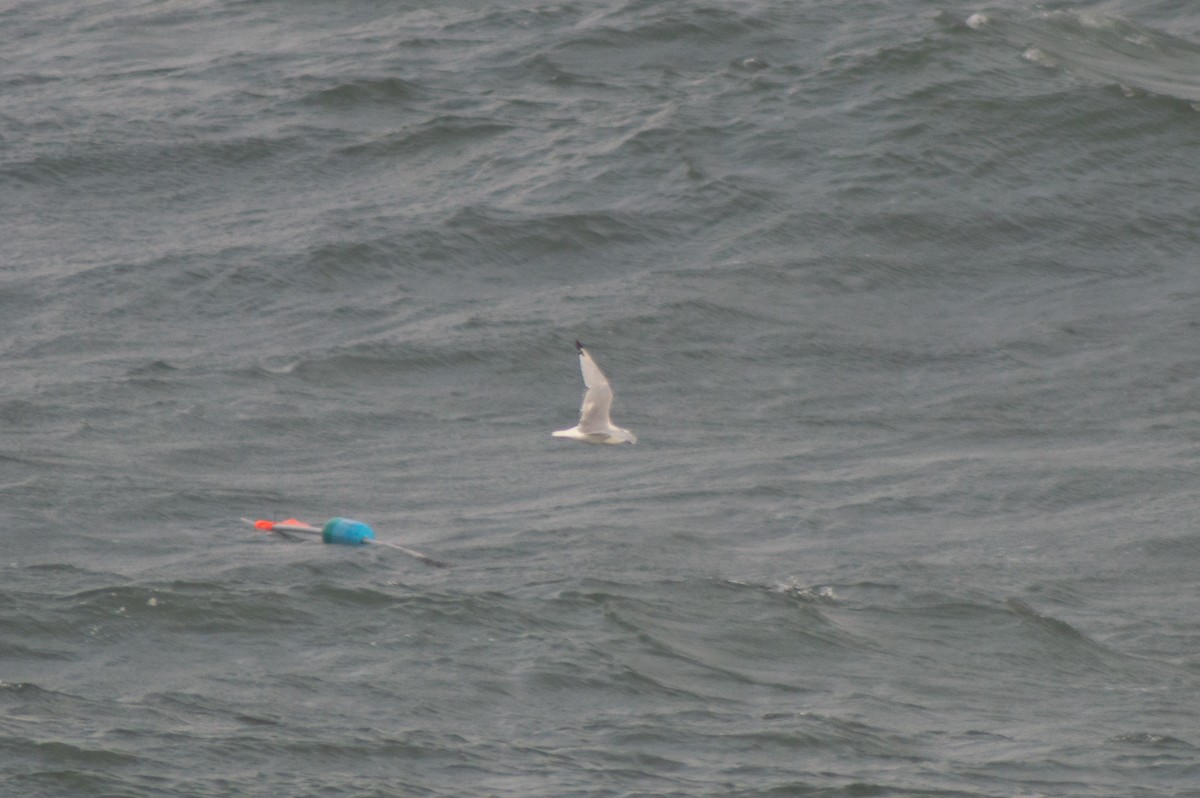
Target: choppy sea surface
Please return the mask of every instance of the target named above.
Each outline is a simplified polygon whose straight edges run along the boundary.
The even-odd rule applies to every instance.
[[[13,2],[0,9],[0,788],[2,796],[703,796],[1200,797],[1200,5],[1174,0],[970,4],[924,0],[622,0],[416,4],[238,1]],[[549,436],[576,421],[583,386],[573,341],[582,339],[614,383],[614,421],[639,435],[635,446],[592,446]],[[451,562],[438,570],[384,546],[339,546],[257,532],[239,519],[295,517],[318,525],[337,515],[368,522],[379,537]]]

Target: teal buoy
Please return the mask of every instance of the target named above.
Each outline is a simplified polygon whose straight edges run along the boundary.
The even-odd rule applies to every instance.
[[[322,529],[322,539],[324,543],[329,544],[362,545],[368,539],[374,540],[375,534],[369,526],[361,522],[339,517],[335,517],[327,522]]]

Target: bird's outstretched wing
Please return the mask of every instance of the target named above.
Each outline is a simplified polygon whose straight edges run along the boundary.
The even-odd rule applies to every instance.
[[[611,387],[606,377],[581,343],[576,341],[582,374],[587,389],[583,398],[579,426],[581,432],[596,432],[607,431],[611,426],[610,411],[613,395]]]

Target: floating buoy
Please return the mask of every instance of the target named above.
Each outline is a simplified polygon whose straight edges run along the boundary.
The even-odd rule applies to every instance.
[[[360,521],[339,517],[335,517],[326,522],[322,528],[290,518],[283,521],[241,519],[261,531],[278,533],[286,537],[291,533],[299,533],[319,536],[325,544],[359,545],[368,544],[382,545],[398,550],[434,567],[446,567],[448,564],[401,545],[376,539],[375,534],[371,527]]]
[[[328,521],[322,529],[322,539],[324,543],[333,544],[361,545],[368,539],[375,539],[375,532],[366,524],[358,521],[337,517]]]

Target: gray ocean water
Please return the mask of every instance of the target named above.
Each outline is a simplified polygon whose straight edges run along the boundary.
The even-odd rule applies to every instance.
[[[0,792],[3,796],[817,796],[1200,797],[1200,529],[1200,5],[1178,0],[959,3],[924,0],[624,0],[418,4],[237,1],[16,2],[0,8]],[[576,422],[582,385],[574,339],[587,345],[615,386],[614,420],[639,435],[635,446],[591,446],[549,436]],[[451,562],[438,570],[384,546],[338,546],[259,533],[240,518],[366,521],[379,537]]]

